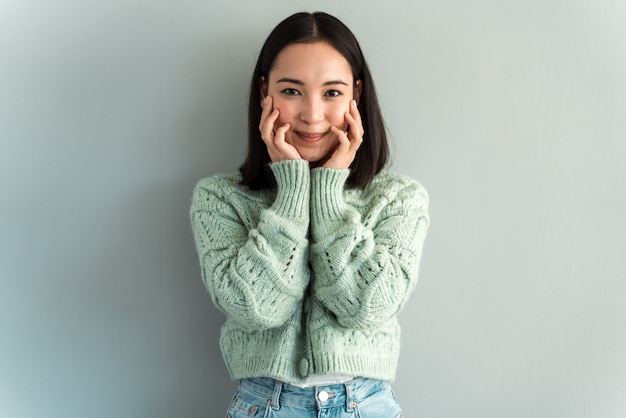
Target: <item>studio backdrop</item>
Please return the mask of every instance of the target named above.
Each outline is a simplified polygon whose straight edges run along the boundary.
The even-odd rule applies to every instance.
[[[217,343],[224,316],[214,307],[202,283],[188,215],[192,188],[202,176],[236,171],[245,153],[248,80],[262,41],[280,20],[297,11],[327,11],[341,19],[356,33],[373,72],[392,144],[393,162],[389,169],[415,178],[429,190],[431,222],[417,286],[400,317],[403,329],[400,363],[394,387],[406,417],[456,418],[620,418],[626,416],[626,168],[626,3],[618,1],[547,0],[295,1],[120,0],[0,1],[0,418],[210,418],[223,416],[237,384],[229,380]]]

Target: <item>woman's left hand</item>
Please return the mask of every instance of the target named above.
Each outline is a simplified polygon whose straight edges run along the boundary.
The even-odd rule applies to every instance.
[[[333,126],[331,127],[331,131],[339,138],[339,144],[328,160],[321,166],[327,168],[338,168],[343,169],[348,168],[353,161],[359,148],[363,141],[364,130],[360,114],[357,107],[356,101],[352,100],[350,104],[350,111],[345,113],[345,118],[348,124],[347,131],[343,131]]]

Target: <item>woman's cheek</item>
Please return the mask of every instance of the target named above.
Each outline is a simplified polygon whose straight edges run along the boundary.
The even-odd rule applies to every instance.
[[[273,106],[273,110],[279,109],[279,116],[276,123],[279,126],[291,121],[290,120],[290,114],[289,103],[282,98],[279,94],[274,95]]]
[[[292,130],[295,126],[294,121],[294,116],[293,111],[290,110],[289,106],[284,103],[278,102],[274,102],[274,109],[279,109],[279,116],[274,124],[274,128],[276,129],[286,124],[286,123],[290,123],[290,129],[286,132],[285,139],[287,143],[292,144],[291,136]]]
[[[278,104],[274,106],[274,108],[279,110],[279,116],[276,123],[277,127],[280,126],[284,125],[286,123],[290,123],[292,122],[292,118],[289,111],[287,110],[289,109],[284,106],[280,106],[282,105]]]
[[[348,128],[348,123],[345,117],[345,113],[349,111],[349,102],[345,103],[342,103],[342,105],[337,107],[333,112],[333,118],[332,125],[344,131]]]

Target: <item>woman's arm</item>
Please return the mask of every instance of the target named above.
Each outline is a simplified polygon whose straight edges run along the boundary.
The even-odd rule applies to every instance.
[[[210,178],[199,183],[195,188],[191,210],[191,222],[200,259],[203,280],[216,306],[230,318],[249,330],[260,330],[281,326],[291,317],[298,307],[309,281],[307,232],[309,223],[310,175],[307,161],[295,160],[271,164],[278,186],[275,202],[268,208],[260,211],[260,215],[252,213],[244,206],[252,200],[237,195],[241,191],[235,191]]]
[[[370,192],[376,194],[367,200],[368,207],[364,209],[369,219],[362,219],[360,213],[344,202],[343,189],[349,170],[321,169],[312,171],[311,224],[312,236],[311,259],[315,275],[314,290],[316,298],[336,316],[338,322],[344,326],[354,328],[367,328],[395,316],[404,304],[415,285],[424,241],[429,221],[427,210],[428,198],[426,191],[413,181],[405,180],[378,186]]]

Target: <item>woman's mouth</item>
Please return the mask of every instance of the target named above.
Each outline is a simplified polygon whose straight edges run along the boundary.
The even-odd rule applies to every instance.
[[[322,133],[312,133],[306,132],[296,131],[297,136],[302,140],[306,142],[315,142],[320,140],[325,137],[327,133],[326,132]]]

